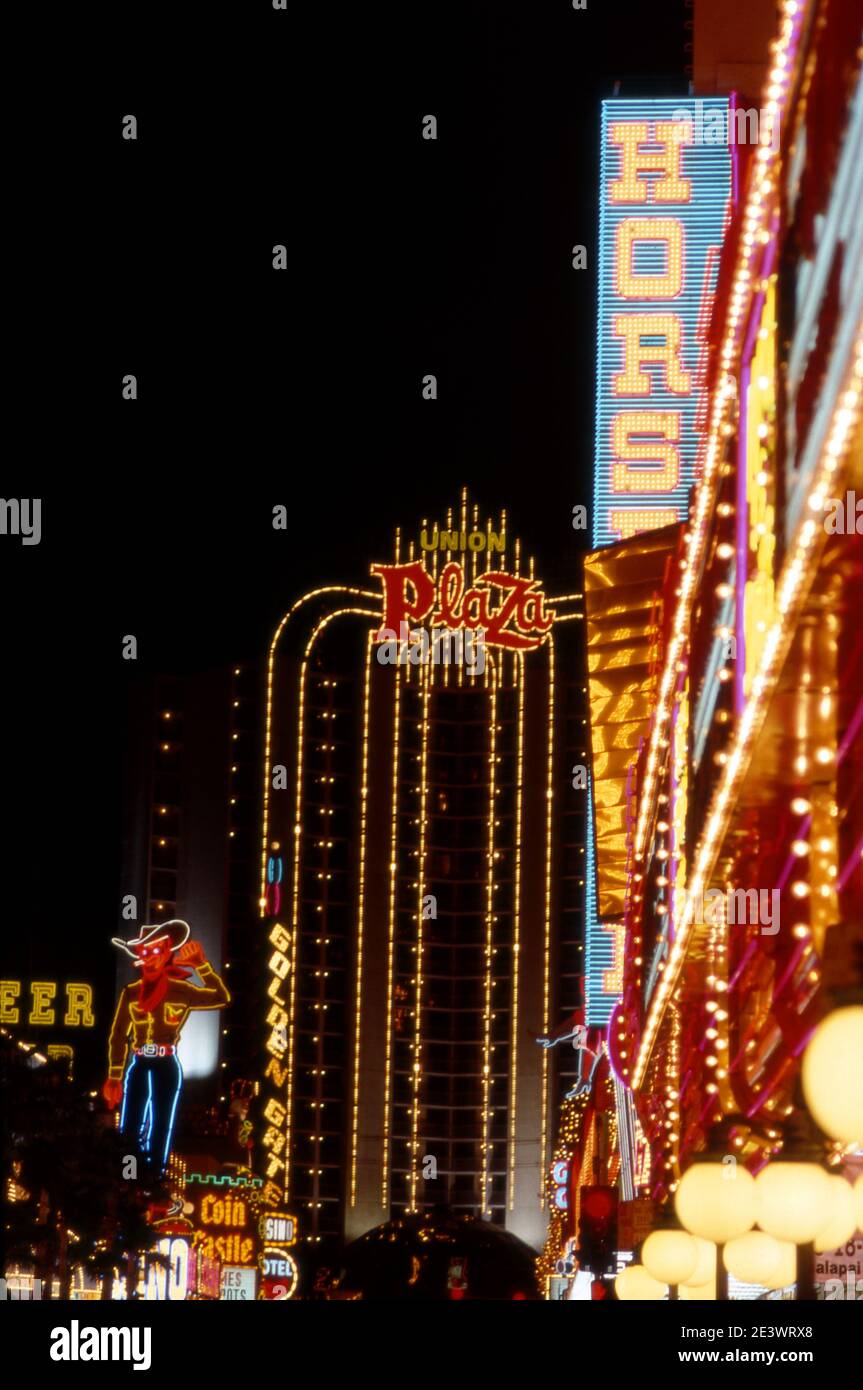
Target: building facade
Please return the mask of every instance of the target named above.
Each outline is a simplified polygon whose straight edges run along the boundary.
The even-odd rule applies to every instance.
[[[618,1087],[615,1141],[620,1176],[647,1206],[646,1227],[631,1219],[618,1247],[628,1261],[664,1204],[671,1206],[694,1161],[737,1164],[766,1193],[775,1161],[803,1151],[826,1172],[852,1183],[861,1171],[859,1117],[838,1126],[806,1069],[816,1037],[863,988],[863,784],[861,780],[863,667],[857,615],[863,592],[863,110],[859,17],[839,0],[781,5],[761,104],[777,137],[734,150],[734,207],[722,255],[707,342],[705,452],[686,522],[601,552],[587,564],[625,573],[632,546],[665,543],[668,564],[656,578],[650,699],[616,776],[617,834],[597,838],[597,897],[620,924],[620,993],[605,1034],[608,1062]],[[843,1240],[860,1248],[852,1217],[841,1233],[791,1235],[793,1258],[733,1295],[752,1298],[782,1287],[808,1299],[842,1261]],[[608,690],[601,666],[589,676],[592,741],[609,737]],[[714,1273],[680,1297],[727,1297],[735,1263],[714,1253]],[[588,648],[601,643],[605,610],[586,581]],[[597,1131],[571,1120],[572,1167],[578,1172]],[[614,690],[618,703],[643,699],[644,682],[622,679]],[[756,1203],[761,1231],[778,1239],[784,1224]],[[710,1213],[677,1211],[697,1235],[710,1229]],[[854,1061],[847,1051],[834,1059],[834,1080]]]
[[[261,888],[262,939],[267,940],[259,1144],[272,1197],[296,1208],[307,1239],[360,1234],[385,1219],[439,1205],[501,1224],[538,1246],[546,1218],[543,1176],[553,1140],[558,1099],[574,1077],[575,1059],[537,1047],[537,1039],[581,1002],[582,901],[584,881],[584,767],[586,762],[581,593],[545,593],[540,575],[510,536],[505,515],[493,526],[465,496],[440,526],[424,522],[411,537],[396,536],[393,559],[356,588],[323,588],[298,600],[280,625],[271,648],[267,681]]]

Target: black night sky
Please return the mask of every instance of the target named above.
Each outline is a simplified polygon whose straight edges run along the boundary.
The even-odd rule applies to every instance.
[[[370,561],[389,558],[395,524],[414,534],[423,515],[438,520],[465,484],[486,512],[504,506],[547,583],[576,578],[581,539],[571,528],[572,505],[590,501],[592,471],[599,101],[620,81],[622,95],[686,92],[683,0],[650,5],[593,0],[580,12],[567,1],[458,0],[418,7],[289,6],[280,44],[267,6],[191,7],[188,33],[171,6],[125,3],[111,19],[113,60],[85,75],[65,136],[76,152],[76,176],[56,177],[57,222],[66,236],[63,262],[51,271],[60,321],[50,357],[62,366],[62,405],[44,396],[33,424],[33,457],[6,471],[5,492],[42,494],[43,536],[36,548],[4,536],[4,760],[7,818],[2,957],[4,968],[100,968],[117,915],[124,687],[140,671],[192,670],[259,655],[284,609],[315,582],[363,582]],[[53,411],[65,441],[60,456],[43,454],[43,426]],[[138,636],[138,668],[121,659],[121,638]],[[292,529],[272,531],[271,507],[286,504]],[[120,400],[124,373],[137,374],[139,400]],[[273,244],[288,245],[288,271],[272,271]],[[122,117],[137,114],[138,142],[121,140]],[[421,400],[421,378],[436,374],[440,399]],[[437,115],[438,141],[421,139],[422,116]],[[588,270],[571,269],[572,244],[587,246]]]

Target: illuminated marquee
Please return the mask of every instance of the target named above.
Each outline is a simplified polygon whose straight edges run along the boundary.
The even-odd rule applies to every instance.
[[[713,123],[725,136],[727,99],[703,100],[700,121],[696,100],[608,100],[602,106],[597,418],[593,545],[597,547],[686,518],[689,492],[697,472],[701,442],[701,384],[705,335],[713,296],[730,191],[730,159],[727,144],[707,141]],[[714,110],[722,113],[721,123],[710,116]]]
[[[196,1233],[195,1247],[209,1260],[218,1262],[221,1266],[250,1267],[256,1265],[258,1257],[257,1220],[250,1200],[257,1191],[235,1179],[231,1186],[219,1184],[217,1191],[204,1190],[191,1179],[187,1179],[186,1194],[192,1209],[191,1221]]]
[[[297,1224],[295,1216],[280,1212],[269,1212],[263,1214],[259,1220],[259,1232],[263,1241],[268,1245],[275,1247],[289,1246],[294,1244],[297,1239]]]
[[[737,559],[744,582],[738,586],[738,604],[742,606],[742,621],[738,610],[737,628],[743,630],[743,642],[738,641],[738,665],[744,697],[749,697],[775,613],[775,551],[776,547],[775,468],[771,467],[776,414],[775,360],[776,308],[775,278],[771,278],[766,291],[751,363],[744,375],[741,393],[746,435],[745,456],[745,540]]]
[[[32,1026],[94,1027],[92,986],[85,983],[68,983],[63,987],[52,981],[34,981],[25,986],[21,980],[1,980],[0,985],[0,1024],[15,1024],[25,1021]],[[29,995],[29,1011],[23,1003],[24,995]]]
[[[281,1202],[286,1185],[287,1155],[285,1125],[289,1105],[288,1082],[290,1068],[288,1028],[290,1008],[289,993],[289,977],[291,970],[291,935],[278,921],[269,929],[268,942],[272,948],[267,965],[267,996],[270,1002],[265,1019],[268,1033],[265,1044],[267,1057],[262,1080],[261,1116],[263,1123],[260,1140],[267,1183],[263,1195],[264,1204],[276,1205]],[[277,914],[281,907],[281,888],[284,872],[284,860],[279,842],[273,841],[266,861],[266,889],[261,904],[269,914]]]

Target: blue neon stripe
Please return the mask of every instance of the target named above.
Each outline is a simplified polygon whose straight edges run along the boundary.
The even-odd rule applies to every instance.
[[[178,1055],[174,1052],[174,1059],[179,1075],[179,1080],[175,1094],[167,1129],[165,1148],[162,1158],[163,1165],[167,1164],[168,1157],[170,1150],[177,1105],[182,1088],[183,1078],[183,1074]]]

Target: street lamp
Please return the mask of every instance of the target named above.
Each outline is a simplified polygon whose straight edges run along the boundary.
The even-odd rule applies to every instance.
[[[653,1278],[672,1287],[672,1298],[676,1287],[690,1280],[698,1264],[699,1251],[694,1238],[685,1229],[656,1229],[645,1240],[641,1254],[644,1267]]]
[[[829,1174],[823,1165],[824,1147],[817,1137],[810,1116],[801,1103],[796,1103],[784,1126],[785,1136],[781,1154],[770,1162],[758,1175],[755,1182],[757,1225],[779,1241],[792,1242],[797,1246],[797,1300],[814,1300],[814,1242],[833,1214],[834,1201]]]
[[[825,939],[822,985],[822,999],[826,1014],[816,1028],[805,1050],[801,1071],[803,1092],[807,1107],[824,1133],[846,1145],[863,1144],[863,927],[857,922],[844,921],[829,926]]]
[[[853,1188],[853,1192],[857,1219],[857,1229],[863,1231],[863,1174],[856,1181]]]
[[[808,1044],[803,1058],[802,1075],[804,1097],[808,1108],[821,1129],[833,1139],[845,1144],[863,1144],[863,1005],[858,1004],[836,1009],[819,1024]]]
[[[683,1301],[717,1300],[725,1294],[717,1279],[718,1268],[717,1255],[717,1245],[698,1236],[693,1236],[697,1251],[697,1259],[695,1267],[688,1280],[679,1285],[679,1298]]]
[[[731,1152],[731,1130],[745,1119],[730,1113],[713,1127],[711,1143],[707,1150],[697,1155],[681,1178],[675,1197],[675,1208],[682,1224],[692,1235],[712,1243],[721,1250],[725,1243],[750,1231],[755,1219],[755,1182],[748,1170]],[[727,1279],[725,1266],[721,1259],[716,1259],[716,1298],[720,1301],[727,1299]],[[690,1277],[689,1285],[697,1282]]]
[[[832,1198],[828,1173],[818,1162],[786,1159],[783,1153],[760,1172],[756,1180],[757,1220],[760,1228],[776,1238],[801,1245],[813,1242],[821,1229],[826,1226],[832,1211]]]
[[[752,1230],[729,1241],[723,1249],[723,1260],[727,1271],[742,1282],[768,1287],[768,1281],[779,1269],[784,1253],[782,1243],[763,1231]]]
[[[814,1240],[815,1252],[822,1253],[835,1249],[850,1239],[858,1225],[854,1189],[842,1176],[832,1175],[828,1177],[831,1194],[831,1211],[826,1223],[819,1231]]]
[[[798,1291],[797,1295],[800,1299],[800,1249],[790,1242],[778,1241],[779,1251],[779,1258],[777,1266],[765,1281],[765,1286],[771,1290],[776,1290],[790,1286],[796,1282]]]
[[[667,1285],[654,1279],[641,1264],[631,1264],[623,1269],[617,1276],[615,1282],[615,1291],[620,1301],[658,1301],[664,1299],[668,1291]]]
[[[720,1245],[750,1230],[755,1222],[755,1182],[748,1170],[731,1151],[731,1131],[736,1125],[747,1122],[742,1117],[730,1113],[712,1128],[710,1147],[697,1155],[682,1176],[675,1197],[675,1207],[681,1223],[691,1234]]]

